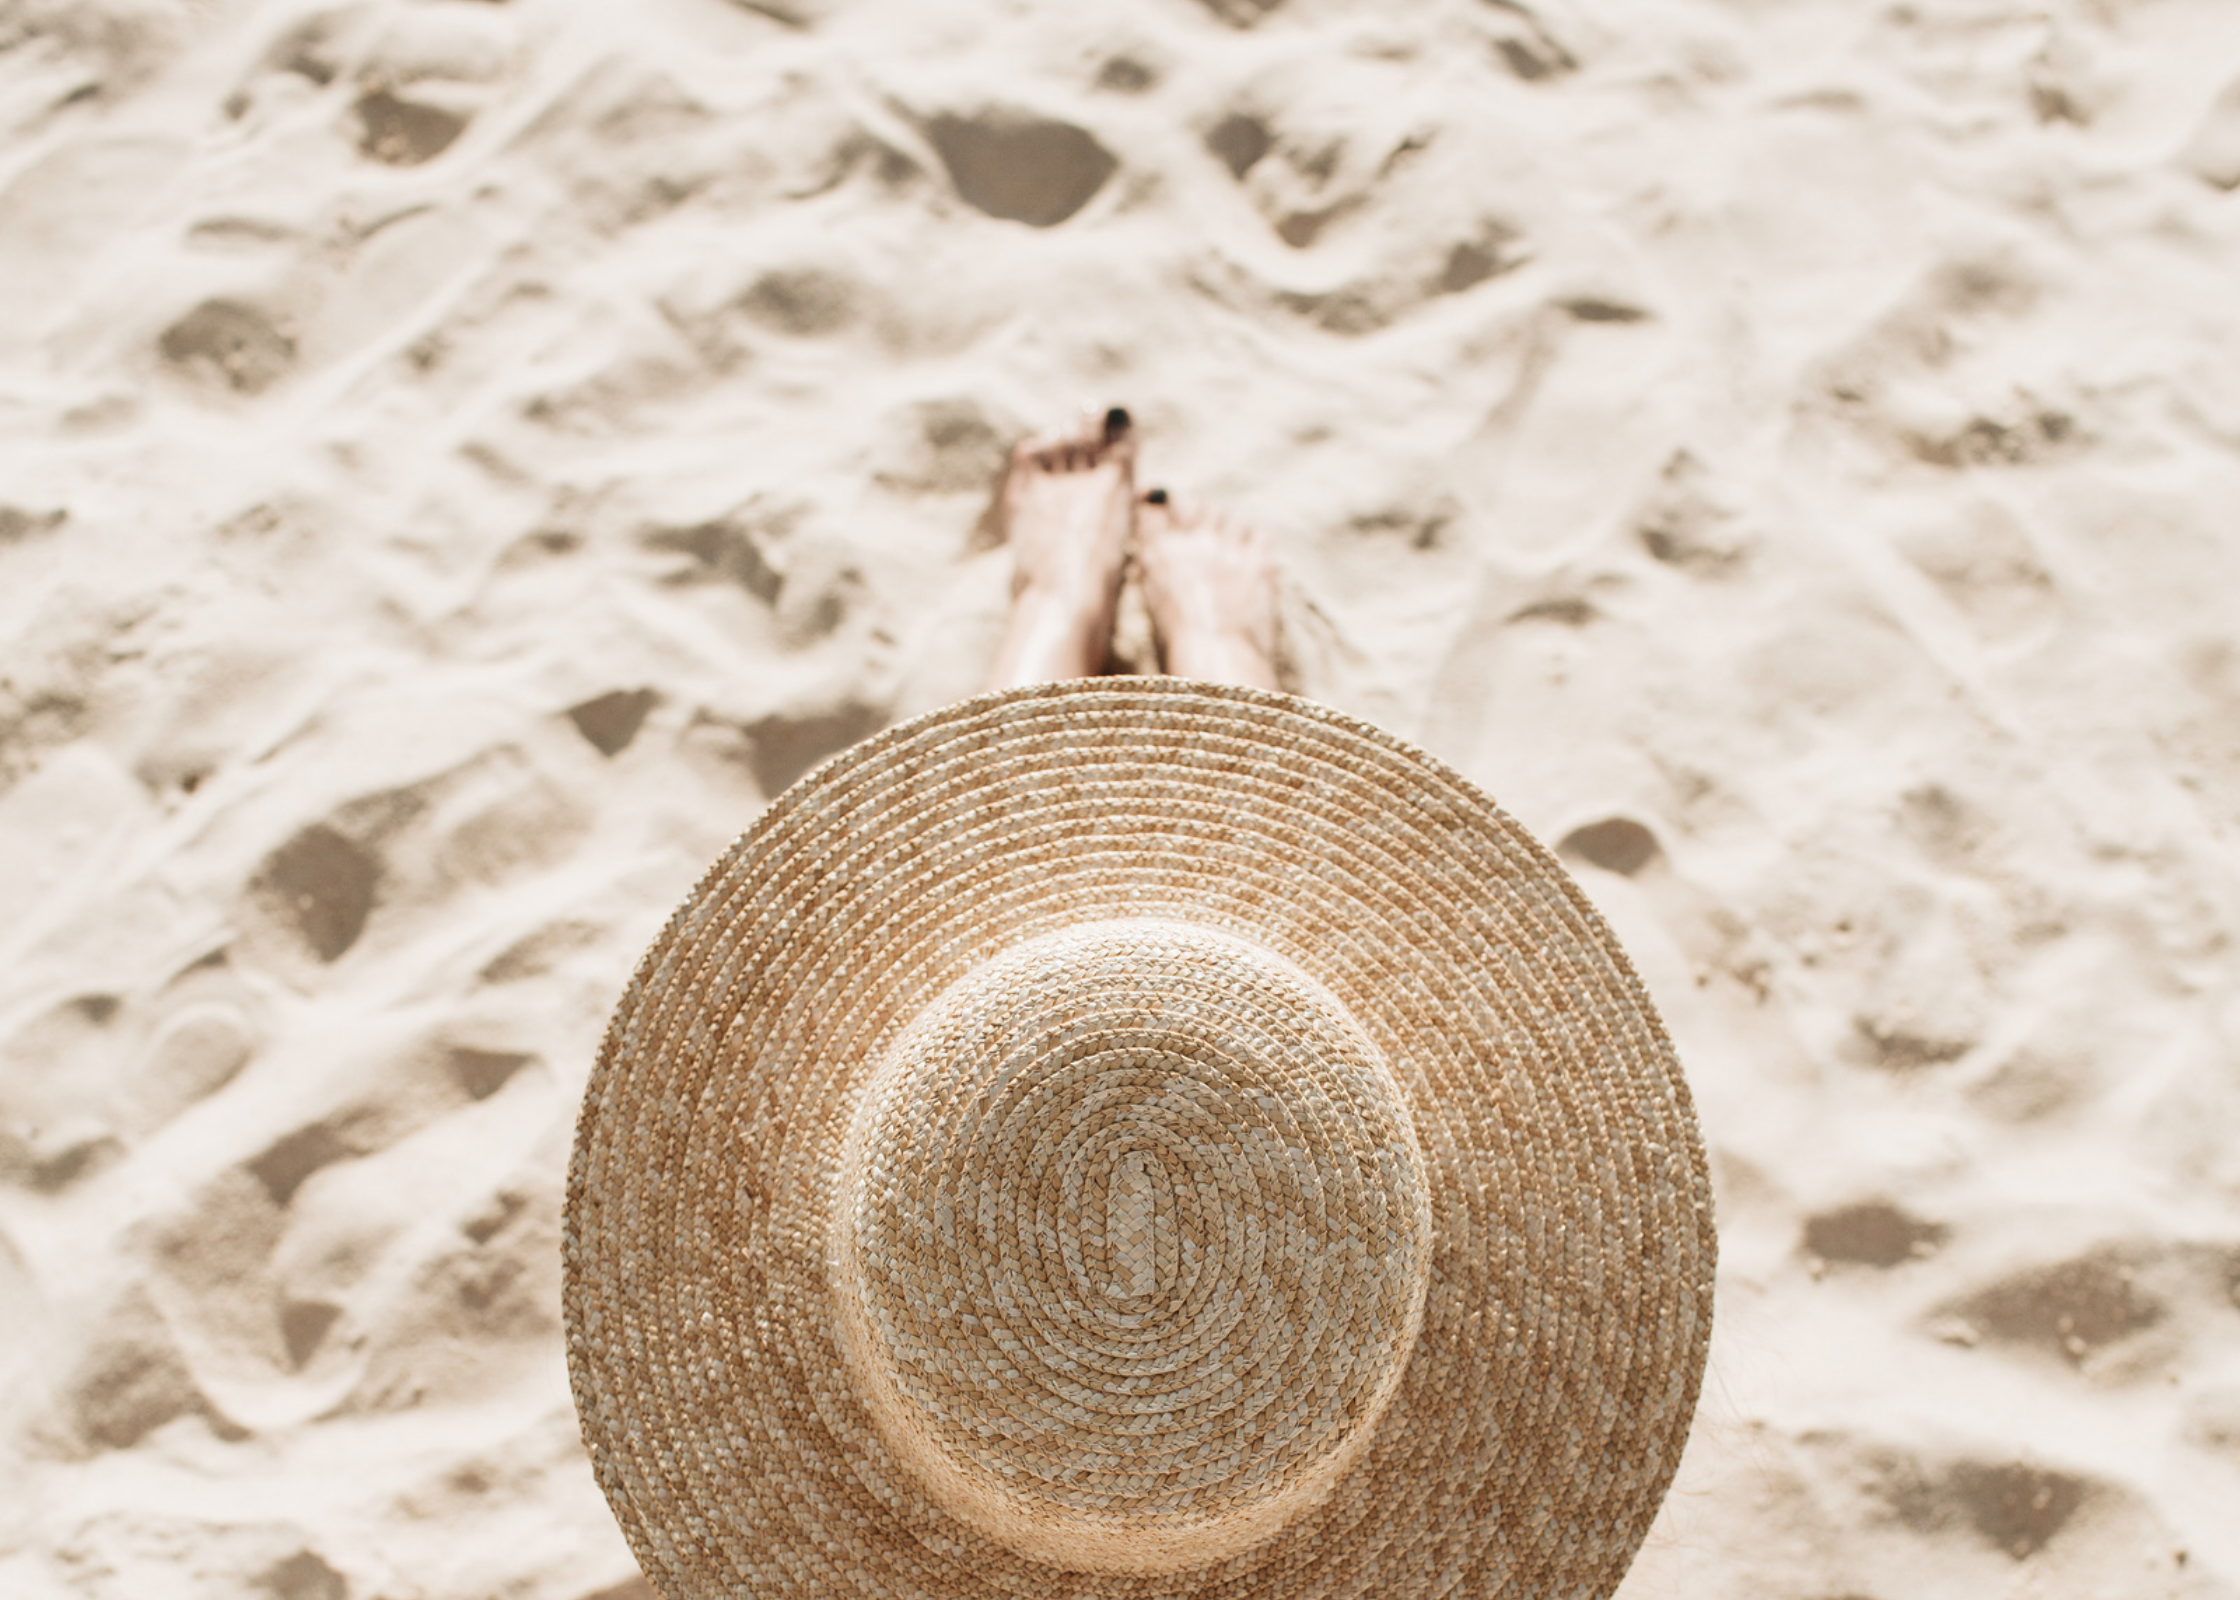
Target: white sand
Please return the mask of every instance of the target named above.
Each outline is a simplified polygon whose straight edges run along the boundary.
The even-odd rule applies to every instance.
[[[1623,1594],[1795,1599],[2240,1594],[2240,7],[2227,0],[1562,0],[1162,0],[1112,7],[933,0],[365,0],[16,0],[0,8],[0,1428],[0,1596],[311,1600],[620,1600],[645,1593],[582,1458],[561,1362],[554,1230],[573,1112],[604,1017],[639,951],[705,862],[798,770],[865,731],[973,689],[995,642],[1009,555],[975,534],[993,464],[1016,431],[1115,398],[1142,419],[1150,477],[1239,504],[1279,539],[1297,686],[1425,742],[1568,852],[1631,946],[1683,1045],[1717,1170],[1725,1248],[1711,1380],[1679,1486]]]

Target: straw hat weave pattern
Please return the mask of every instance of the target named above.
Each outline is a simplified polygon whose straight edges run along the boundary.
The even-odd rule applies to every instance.
[[[571,1168],[564,1252],[570,1372],[597,1475],[642,1565],[667,1600],[723,1595],[1606,1595],[1622,1576],[1675,1469],[1704,1367],[1714,1249],[1704,1155],[1671,1045],[1621,951],[1559,866],[1482,794],[1423,754],[1342,715],[1278,694],[1136,677],[1049,685],[968,700],[873,738],[790,789],[705,877],[651,949],[618,1009],[587,1092]]]

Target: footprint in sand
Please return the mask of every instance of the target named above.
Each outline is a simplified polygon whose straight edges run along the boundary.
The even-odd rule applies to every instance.
[[[464,1104],[487,1100],[538,1058],[528,1053],[448,1044],[391,1069],[383,1096],[352,1102],[287,1133],[245,1164],[275,1206],[286,1208],[309,1179],[333,1164],[375,1154]]]
[[[1233,178],[1241,181],[1273,148],[1274,136],[1264,121],[1249,112],[1230,112],[1205,135],[1205,146],[1228,170]]]
[[[811,508],[800,503],[767,503],[759,499],[722,518],[686,527],[655,527],[638,535],[646,550],[689,557],[655,574],[664,585],[730,584],[744,590],[770,612],[778,645],[786,651],[801,651],[829,638],[858,611],[867,591],[857,548],[847,540],[803,535],[800,530]],[[937,404],[912,408],[917,426],[897,433],[904,440],[893,457],[871,470],[882,487],[909,493],[941,493],[985,486],[1002,451],[982,448],[976,412],[960,417]]]
[[[382,863],[369,849],[324,823],[314,823],[298,832],[268,857],[252,881],[251,893],[292,930],[322,963],[334,963],[358,941],[375,901],[382,875]]]
[[[34,512],[18,506],[0,504],[0,547],[23,542],[56,531],[67,519],[67,510],[56,508]]]
[[[1557,846],[1562,857],[1580,860],[1622,876],[1633,877],[1659,858],[1662,850],[1654,834],[1645,825],[1624,816],[1613,816],[1570,830]]]
[[[151,1231],[149,1263],[165,1312],[193,1334],[191,1370],[213,1407],[243,1426],[263,1427],[287,1420],[306,1404],[331,1405],[360,1375],[346,1357],[385,1335],[388,1300],[430,1248],[447,1259],[445,1240],[413,1231],[411,1205],[425,1203],[429,1184],[474,1184],[473,1168],[506,1130],[549,1114],[539,1098],[501,1100],[502,1094],[539,1064],[533,1052],[437,1038],[410,1041],[343,1065],[336,1100],[205,1183],[184,1206]],[[136,1322],[109,1368],[169,1373],[177,1360],[148,1353],[153,1335]],[[187,1403],[175,1397],[161,1406],[134,1401],[127,1419],[181,1414]],[[490,1230],[501,1233],[513,1219],[507,1210]],[[122,1424],[102,1423],[110,1435],[131,1430]]]
[[[376,1410],[477,1397],[506,1375],[538,1370],[558,1329],[560,1185],[553,1174],[520,1170],[458,1214],[455,1230],[442,1235],[411,1228],[404,1213],[392,1266],[383,1268],[378,1297],[354,1291],[352,1313],[363,1336],[365,1365],[348,1402],[352,1410]],[[339,1188],[328,1195],[336,1220],[346,1224],[348,1195]],[[381,1192],[360,1184],[360,1205]],[[316,1276],[317,1261],[307,1255],[304,1263]]]
[[[421,781],[359,796],[286,838],[250,874],[241,921],[245,952],[261,963],[333,965],[358,948],[377,910],[398,939],[414,938],[415,920],[437,916],[459,894],[567,863],[587,825],[588,811],[579,798],[520,746],[499,742]]]
[[[1949,1236],[1945,1226],[1917,1218],[1890,1201],[1877,1199],[1855,1203],[1815,1214],[1805,1221],[1801,1243],[1804,1253],[1825,1264],[1887,1270],[1933,1253]]]
[[[171,1332],[145,1290],[136,1286],[121,1296],[95,1324],[78,1360],[62,1385],[61,1400],[70,1428],[89,1451],[130,1449],[155,1430],[182,1417],[201,1416],[216,1421],[216,1413],[188,1369]]]
[[[1493,48],[1513,76],[1527,83],[1540,84],[1576,70],[1579,64],[1577,57],[1522,0],[1491,0],[1485,20],[1490,27]]]
[[[553,971],[577,952],[596,946],[604,930],[597,923],[566,917],[543,925],[513,941],[491,958],[476,976],[486,984],[509,984],[537,978]]]
[[[175,371],[201,382],[214,383],[246,397],[261,394],[285,377],[295,364],[297,352],[293,338],[269,315],[252,304],[216,297],[201,303],[167,328],[158,338],[158,353]]]
[[[1633,516],[1633,532],[1652,559],[1697,578],[1715,579],[1734,575],[1746,559],[1749,546],[1736,528],[1737,515],[1718,495],[1709,470],[1690,452],[1681,448],[1668,457],[1657,482]]]
[[[349,1586],[344,1575],[313,1551],[306,1549],[297,1552],[266,1568],[252,1580],[253,1590],[270,1600],[348,1600]]]
[[[686,527],[656,527],[642,534],[639,541],[647,550],[688,556],[691,563],[662,573],[659,578],[666,584],[682,585],[711,581],[729,581],[767,605],[776,603],[785,578],[767,548],[784,540],[799,516],[793,507],[768,511],[751,506],[743,512]]]
[[[254,71],[224,102],[228,117],[249,118],[275,79],[293,76],[321,89],[346,81],[360,91],[350,109],[361,156],[384,165],[412,168],[437,159],[457,141],[488,94],[490,85],[505,77],[517,44],[512,20],[493,14],[491,7],[450,5],[395,8],[354,7],[327,11],[290,24],[266,48]]]
[[[1965,1343],[1972,1338],[2052,1356],[2078,1368],[2109,1349],[2157,1327],[2172,1315],[2170,1303],[2147,1286],[2148,1262],[2137,1252],[2107,1246],[2076,1257],[2005,1276],[1940,1308],[1936,1325]]]
[[[2079,1513],[2096,1506],[2118,1513],[2140,1510],[2133,1496],[2115,1483],[2035,1461],[1991,1458],[1965,1453],[1922,1455],[1892,1442],[1829,1430],[1808,1437],[1810,1450],[1834,1469],[1838,1481],[1862,1490],[1878,1521],[1884,1521],[1933,1545],[1943,1545],[1942,1561],[1968,1561],[1971,1547],[2019,1562],[2039,1556],[2079,1524]],[[1893,1554],[1886,1534],[1877,1533],[1863,1556],[1876,1567]],[[2084,1520],[2104,1533],[2110,1519],[2094,1515]]]
[[[1224,262],[1205,286],[1219,297],[1259,301],[1346,336],[1374,333],[1431,302],[1465,293],[1516,270],[1532,257],[1519,226],[1505,218],[1455,207],[1464,174],[1422,166],[1429,142],[1405,125],[1376,131],[1310,118],[1284,129],[1250,103],[1232,106],[1200,134],[1204,150],[1240,187],[1278,240],[1296,252],[1310,253],[1352,219],[1379,212],[1396,221],[1379,260],[1332,287],[1278,286],[1235,261]],[[1564,306],[1576,320],[1637,321],[1646,314],[1613,301],[1575,300]]]
[[[2094,1486],[2084,1478],[2027,1463],[1959,1460],[1925,1485],[1907,1508],[1922,1520],[1936,1526],[1956,1515],[1979,1539],[2016,1560],[2026,1559],[2049,1545],[2094,1494]]]
[[[1071,124],[1012,110],[993,110],[974,116],[938,115],[924,129],[961,199],[986,215],[1039,228],[1054,227],[1081,211],[1117,168],[1117,161],[1090,133]]]
[[[306,1181],[326,1167],[373,1152],[388,1142],[390,1119],[380,1107],[355,1106],[296,1129],[279,1139],[246,1164],[275,1207],[286,1208]]]
[[[1141,94],[1158,84],[1160,75],[1154,68],[1129,56],[1121,55],[1108,59],[1100,69],[1095,81],[1099,88],[1122,94]]]
[[[570,707],[567,714],[578,730],[602,755],[612,759],[633,742],[658,697],[650,687],[631,690],[613,690]]]
[[[999,424],[979,405],[965,396],[922,400],[894,409],[879,432],[879,453],[870,470],[875,481],[883,487],[908,494],[987,493],[1004,472],[1013,431]]]
[[[778,268],[761,275],[736,302],[749,319],[771,331],[799,338],[817,338],[835,334],[857,320],[861,312],[862,290],[848,278],[823,267]]]
[[[382,87],[363,95],[354,106],[361,126],[360,152],[370,159],[392,166],[417,166],[436,159],[456,141],[471,120],[467,115],[422,101],[406,99]]]
[[[745,720],[703,708],[695,713],[680,735],[679,750],[713,776],[730,781],[744,776],[764,800],[773,799],[815,766],[884,726],[887,718],[881,709],[844,690]]]
[[[765,796],[773,799],[814,766],[879,729],[886,719],[875,707],[845,698],[829,708],[770,714],[743,726],[748,748],[746,760],[758,787]]]

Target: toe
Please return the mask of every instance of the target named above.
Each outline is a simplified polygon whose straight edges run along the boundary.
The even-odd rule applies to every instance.
[[[1135,457],[1135,436],[1132,422],[1124,408],[1114,407],[1104,410],[1087,410],[1071,425],[1034,434],[1014,444],[1011,458],[1014,469],[1037,469],[1046,473],[1071,473],[1089,471],[1109,462],[1132,474]]]
[[[1064,431],[1069,459],[1080,465],[1093,465],[1106,440],[1106,428],[1104,412],[1086,408],[1072,426]]]
[[[1065,453],[1071,443],[1070,436],[1062,431],[1049,430],[1023,438],[1014,448],[1013,459],[1015,465],[1034,468],[1046,472],[1064,470]]]

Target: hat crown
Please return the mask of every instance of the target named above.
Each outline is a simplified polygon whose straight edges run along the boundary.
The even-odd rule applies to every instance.
[[[1429,1193],[1407,1103],[1392,1072],[1333,996],[1288,962],[1229,934],[1171,922],[1115,919],[1035,941],[1001,956],[939,996],[882,1055],[857,1105],[844,1151],[833,1241],[843,1351],[881,1438],[943,1508],[1029,1557],[1080,1570],[1147,1572],[1203,1563],[1258,1543],[1321,1498],[1372,1437],[1414,1345],[1430,1271]]]

